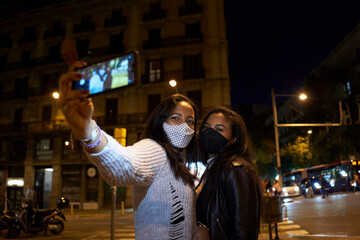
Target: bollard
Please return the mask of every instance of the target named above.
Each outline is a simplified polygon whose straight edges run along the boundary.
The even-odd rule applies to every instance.
[[[124,208],[124,201],[121,201],[122,215],[125,215]]]
[[[71,202],[70,206],[71,204],[71,216],[73,216],[73,204]]]

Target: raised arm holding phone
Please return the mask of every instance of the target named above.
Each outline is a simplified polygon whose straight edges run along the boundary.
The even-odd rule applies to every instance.
[[[132,146],[122,146],[112,137],[100,129],[92,118],[94,111],[94,106],[87,90],[72,90],[72,82],[81,80],[83,76],[76,69],[84,67],[86,63],[76,62],[68,71],[60,77],[60,92],[59,105],[72,131],[74,137],[80,140],[89,159],[95,165],[106,182],[112,185],[133,185],[133,196],[135,231],[136,239],[191,239],[196,227],[195,206],[194,176],[186,169],[186,162],[196,162],[195,132],[197,116],[196,106],[185,96],[178,94],[173,95],[161,102],[150,116],[141,140]]]

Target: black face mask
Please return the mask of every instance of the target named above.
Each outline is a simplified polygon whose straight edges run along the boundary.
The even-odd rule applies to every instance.
[[[211,128],[207,128],[205,129],[199,133],[199,142],[201,149],[205,152],[209,154],[217,154],[221,152],[225,147],[229,141],[228,139],[227,139],[221,134],[215,130]]]

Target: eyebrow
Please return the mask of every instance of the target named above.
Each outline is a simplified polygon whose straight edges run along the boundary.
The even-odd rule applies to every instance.
[[[175,112],[170,115],[170,116],[177,115],[182,116],[184,116],[180,113]],[[188,116],[185,118],[190,118],[194,119],[194,117],[192,116]]]
[[[225,125],[221,124],[216,124],[215,127],[220,127],[227,128]],[[207,125],[205,124],[209,125],[211,125],[207,122],[203,125]]]

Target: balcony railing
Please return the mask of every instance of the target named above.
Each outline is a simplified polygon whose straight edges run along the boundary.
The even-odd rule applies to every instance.
[[[88,23],[84,24],[80,24],[75,26],[74,29],[74,33],[89,32],[95,31],[94,30],[95,24],[93,23]]]
[[[166,10],[160,10],[156,11],[143,13],[143,20],[144,22],[149,21],[162,19],[166,18]]]
[[[19,44],[24,44],[33,42],[34,44],[36,41],[37,36],[34,34],[32,35],[28,35],[24,36],[19,39]]]
[[[45,39],[50,38],[65,36],[65,29],[63,28],[59,28],[61,29],[53,29],[45,31],[44,36]]]
[[[179,12],[179,16],[190,15],[195,14],[202,13],[203,9],[202,5],[200,4],[195,4],[197,5],[189,6],[180,7],[178,11]]]
[[[6,124],[0,125],[0,135],[3,135],[13,133],[32,133],[47,132],[68,130],[69,128],[65,120],[54,120],[52,121],[33,122],[18,124]],[[142,124],[146,123],[148,117],[148,113],[135,113],[133,114],[122,114],[118,115],[111,119],[104,116],[98,117],[94,117],[94,120],[101,126],[107,127],[112,127],[119,126],[126,127],[127,125],[138,124]]]
[[[113,17],[115,18],[106,19],[105,22],[105,28],[110,27],[125,25],[126,25],[127,21],[126,22],[126,17],[115,17],[117,18]]]
[[[144,50],[149,49],[153,49],[167,47],[179,46],[183,45],[201,43],[203,40],[202,33],[197,36],[191,37],[191,38],[183,36],[174,37],[168,38],[163,38],[159,41],[147,41],[143,42],[143,48]]]

